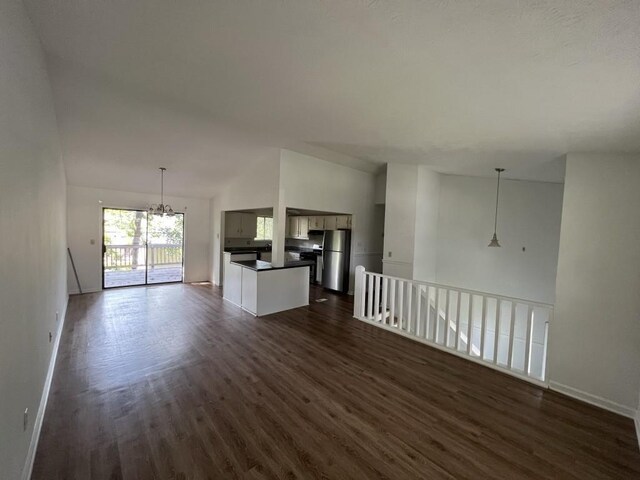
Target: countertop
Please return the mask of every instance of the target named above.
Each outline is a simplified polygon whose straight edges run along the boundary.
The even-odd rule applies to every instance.
[[[229,247],[224,249],[225,254],[226,253],[239,254],[248,254],[262,252],[266,251],[266,250],[260,247],[254,247],[250,248],[242,247]]]
[[[315,265],[315,262],[307,260],[294,261],[286,262],[284,266],[278,267],[274,266],[269,262],[258,260],[248,260],[244,261],[232,261],[231,263],[259,272],[262,271],[274,270],[283,269],[303,267]]]
[[[271,247],[228,247],[224,248],[224,253],[232,253],[237,254],[248,253],[269,252],[273,251]],[[286,245],[285,250],[286,251],[306,253],[313,253],[315,249],[307,247],[287,246]]]

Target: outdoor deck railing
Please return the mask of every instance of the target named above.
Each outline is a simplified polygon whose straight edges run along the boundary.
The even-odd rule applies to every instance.
[[[115,270],[126,269],[137,267],[143,267],[145,263],[144,253],[147,252],[149,269],[156,266],[175,265],[182,265],[182,245],[178,244],[153,244],[148,246],[142,245],[107,245],[104,257],[104,265],[105,269]]]
[[[547,384],[546,360],[547,356],[548,327],[553,317],[553,305],[432,283],[394,277],[366,271],[364,267],[357,266],[355,273],[354,317],[360,320],[427,344],[434,347],[539,384]]]

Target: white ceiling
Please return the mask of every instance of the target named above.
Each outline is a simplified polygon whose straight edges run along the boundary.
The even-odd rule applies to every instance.
[[[153,167],[168,166],[168,193],[208,196],[252,162],[273,154],[273,147],[291,147],[366,169],[369,163],[406,162],[430,165],[442,172],[492,176],[494,166],[507,167],[507,177],[554,181],[563,179],[562,155],[569,151],[640,151],[640,2],[611,0],[483,1],[231,0],[225,1],[167,0],[25,0],[47,53],[70,183],[137,190],[154,189],[157,182],[146,183]]]

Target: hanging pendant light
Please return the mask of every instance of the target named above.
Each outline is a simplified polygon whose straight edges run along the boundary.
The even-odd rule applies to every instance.
[[[498,207],[499,193],[500,179],[501,173],[506,169],[502,168],[495,168],[495,170],[498,174],[497,190],[496,195],[495,219],[494,224],[494,233],[492,238],[488,246],[491,247],[501,247],[498,241],[497,234],[497,229]]]
[[[160,215],[174,216],[175,213],[169,204],[164,204],[163,192],[164,194],[164,173],[166,170],[165,166],[158,169],[161,171],[161,204],[154,204],[149,207],[149,214]]]

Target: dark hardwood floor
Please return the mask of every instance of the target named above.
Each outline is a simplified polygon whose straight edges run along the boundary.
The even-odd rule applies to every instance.
[[[632,421],[521,381],[352,319],[352,299],[312,289],[312,297],[325,296],[329,301],[258,319],[223,301],[217,288],[179,284],[113,290],[71,298],[33,473],[33,479],[206,479],[324,478],[329,479],[397,479],[640,478],[640,455]]]

